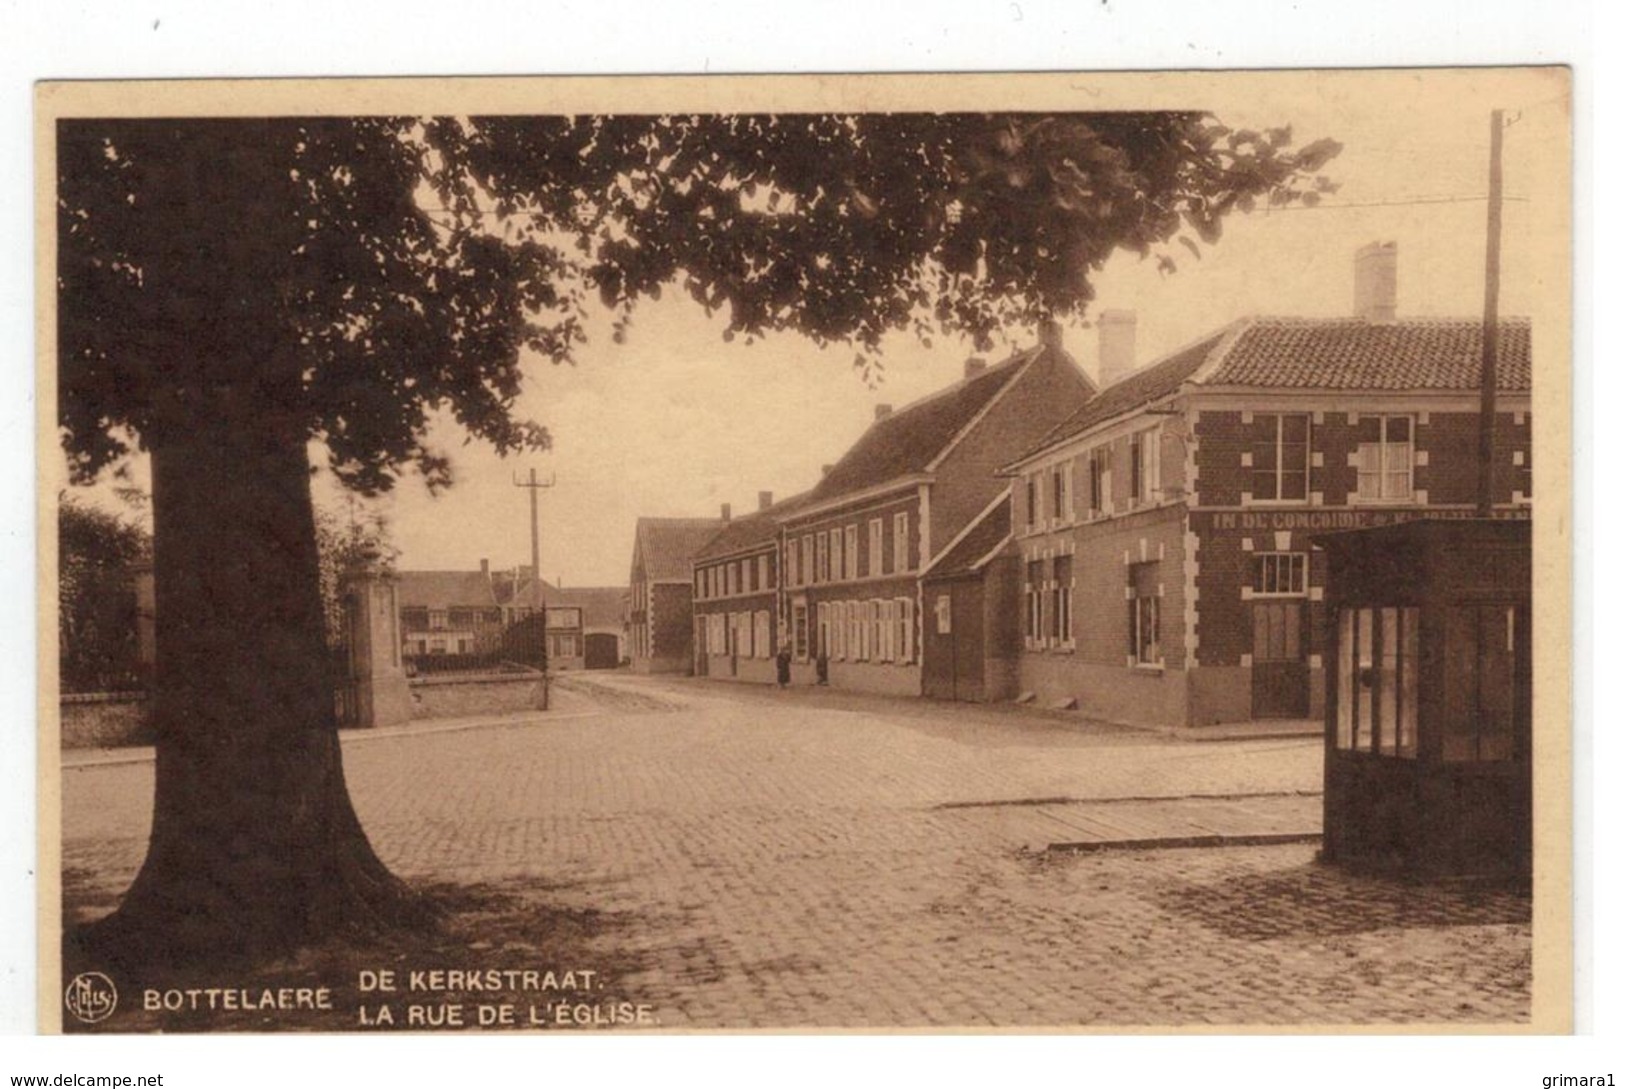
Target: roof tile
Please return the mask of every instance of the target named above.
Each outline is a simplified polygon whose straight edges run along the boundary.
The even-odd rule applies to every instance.
[[[637,525],[637,540],[646,578],[652,582],[690,581],[692,558],[725,523],[719,519],[703,518],[661,518],[645,517],[639,519]]]
[[[924,471],[995,396],[1020,372],[1023,364],[1036,357],[1041,348],[1024,350],[978,374],[903,408],[874,423],[811,492],[811,499],[822,500],[862,490],[908,474]]]
[[[978,563],[985,558],[1002,542],[1010,536],[1012,526],[1010,505],[1007,492],[1004,500],[991,506],[958,542],[927,573],[927,578],[951,576],[975,572]]]
[[[1203,384],[1392,391],[1476,389],[1479,384],[1483,339],[1480,319],[1410,318],[1389,322],[1370,322],[1359,319],[1256,318],[1243,330],[1216,370]],[[1499,323],[1497,388],[1512,390],[1531,389],[1531,324],[1527,318],[1511,318]]]
[[[1114,418],[1126,415],[1176,392],[1188,380],[1207,386],[1394,391],[1472,390],[1478,388],[1482,342],[1482,321],[1468,318],[1406,318],[1384,323],[1355,318],[1255,317],[1221,330],[1107,387],[1049,433],[1026,457]],[[1498,389],[1531,389],[1531,325],[1527,318],[1502,319],[1498,349]],[[1216,364],[1211,373],[1198,375],[1208,363]]]

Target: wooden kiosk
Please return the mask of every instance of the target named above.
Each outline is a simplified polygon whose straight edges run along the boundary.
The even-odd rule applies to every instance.
[[[1327,682],[1323,858],[1335,863],[1428,875],[1529,874],[1532,851],[1531,766],[1531,526],[1527,520],[1426,519],[1315,537],[1326,556]]]

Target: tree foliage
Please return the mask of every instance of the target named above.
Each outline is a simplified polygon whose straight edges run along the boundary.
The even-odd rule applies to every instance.
[[[401,553],[392,540],[388,519],[379,512],[365,508],[352,497],[348,497],[343,510],[318,505],[314,511],[320,569],[321,591],[327,645],[335,650],[344,643],[344,613],[341,590],[341,583],[346,572],[357,567],[390,570]]]
[[[139,664],[134,567],[151,557],[150,535],[135,523],[64,495],[58,507],[58,558],[59,654],[61,687],[65,692],[86,692],[138,688],[144,683]]]
[[[411,464],[435,487],[449,480],[449,462],[426,443],[427,418],[442,410],[502,452],[547,445],[545,429],[512,413],[527,356],[570,362],[596,307],[610,308],[622,333],[637,302],[674,287],[726,319],[726,336],[792,331],[872,357],[889,331],[968,334],[983,344],[1002,327],[1080,313],[1092,299],[1091,277],[1120,247],[1171,262],[1170,244],[1211,245],[1226,215],[1255,203],[1312,196],[1334,142],[1293,147],[1288,129],[1237,133],[1201,113],[1050,115],[901,114],[448,118],[62,120],[57,130],[59,422],[75,479],[90,480],[139,445],[152,452],[157,629],[154,816],[147,858],[116,912],[92,925],[83,940],[107,956],[177,962],[218,957],[226,947],[257,957],[328,937],[424,923],[434,915],[376,856],[347,794],[332,691],[319,526],[312,507],[307,443],[323,439],[338,477],[364,493],[384,490]]]
[[[425,411],[448,408],[467,430],[504,451],[546,445],[547,431],[510,413],[520,387],[522,350],[558,362],[571,360],[594,302],[614,309],[624,327],[636,302],[674,286],[727,318],[727,337],[788,329],[873,356],[887,332],[966,333],[983,343],[999,328],[1082,312],[1092,298],[1091,278],[1120,247],[1172,265],[1175,241],[1194,252],[1217,241],[1225,215],[1264,203],[1309,199],[1330,186],[1318,173],[1340,147],[1329,139],[1294,148],[1290,128],[1238,132],[1199,112],[1049,115],[918,114],[63,121],[58,135],[63,438],[79,480],[93,476],[138,442],[150,446],[222,405],[245,400],[295,431],[325,439],[338,474],[365,492],[388,488],[402,464],[415,463],[433,486],[448,480],[448,462],[425,445]]]

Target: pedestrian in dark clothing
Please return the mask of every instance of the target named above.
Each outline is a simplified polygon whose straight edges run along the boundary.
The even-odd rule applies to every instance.
[[[782,689],[788,686],[790,679],[791,655],[788,646],[781,645],[776,656],[777,680],[778,686]]]

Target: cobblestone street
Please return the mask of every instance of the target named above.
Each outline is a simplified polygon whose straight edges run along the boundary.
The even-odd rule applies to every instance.
[[[350,736],[344,752],[352,796],[377,849],[398,874],[418,882],[526,890],[560,912],[594,911],[619,922],[584,936],[577,963],[631,966],[606,983],[616,997],[651,1004],[663,1028],[1502,1022],[1527,1019],[1530,981],[1529,897],[1470,885],[1413,886],[1343,874],[1314,864],[1314,843],[1069,853],[1035,850],[1079,827],[1154,828],[1169,806],[1186,805],[1203,822],[1225,796],[1248,796],[1245,812],[1291,823],[1318,819],[1321,743],[1317,738],[1277,738],[1202,744],[1006,711],[618,676],[567,681],[551,713],[519,722]],[[71,766],[63,773],[65,896],[71,921],[108,910],[140,864],[149,818],[152,763],[135,760]]]

